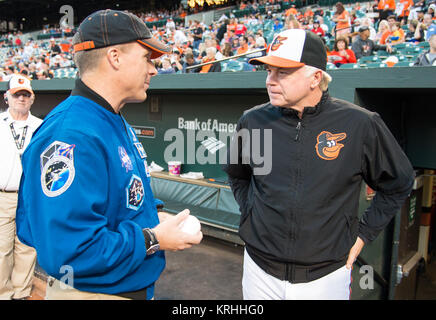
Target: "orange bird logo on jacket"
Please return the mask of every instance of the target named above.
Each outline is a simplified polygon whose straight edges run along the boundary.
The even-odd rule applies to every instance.
[[[283,41],[287,39],[287,37],[277,36],[274,40],[272,44],[271,45],[271,51],[275,51],[276,50],[282,45],[283,45]]]
[[[320,158],[326,160],[332,160],[336,159],[339,155],[340,151],[345,145],[337,142],[344,140],[347,136],[346,133],[333,134],[327,131],[322,131],[317,137],[317,143],[315,147],[317,153]]]

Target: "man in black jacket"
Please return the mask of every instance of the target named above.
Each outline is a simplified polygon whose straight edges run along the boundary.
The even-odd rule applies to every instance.
[[[331,77],[325,72],[327,60],[325,48],[319,36],[307,31],[292,28],[275,36],[267,56],[249,60],[253,64],[265,64],[268,74],[265,84],[271,101],[246,111],[237,123],[237,132],[230,145],[228,162],[224,167],[241,212],[239,234],[245,243],[244,270],[242,283],[244,299],[349,299],[352,266],[365,244],[375,239],[395,215],[411,191],[414,178],[413,169],[409,161],[379,115],[348,102],[330,97],[327,90]],[[359,196],[363,180],[378,193],[359,222],[358,217]],[[262,164],[257,157],[259,151],[265,150]]]

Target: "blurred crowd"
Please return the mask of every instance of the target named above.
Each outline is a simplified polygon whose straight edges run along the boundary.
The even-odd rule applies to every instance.
[[[253,0],[251,1],[238,1],[236,10],[229,11],[208,25],[196,20],[189,20],[185,23],[186,11],[181,7],[175,11],[143,12],[134,12],[146,23],[165,20],[165,25],[158,27],[154,25],[150,27],[152,35],[172,47],[172,53],[154,61],[159,74],[184,73],[196,72],[200,73],[226,71],[219,62],[213,62],[225,58],[234,57],[245,66],[249,56],[265,54],[266,48],[276,34],[285,29],[296,28],[310,30],[320,36],[325,42],[329,56],[329,62],[336,67],[350,63],[357,63],[362,56],[372,56],[376,50],[382,50],[390,54],[397,45],[405,43],[415,46],[420,43],[429,43],[427,52],[433,57],[436,51],[430,39],[435,32],[435,0],[418,0],[414,4],[413,0],[380,0],[362,3],[357,2],[344,5],[339,1],[332,7],[309,6],[300,7],[293,1]],[[56,69],[74,69],[71,41],[74,30],[45,27],[40,34],[61,36],[42,40],[33,39],[19,32],[6,34],[0,40],[0,78],[6,82],[12,73],[21,73],[31,78],[40,80],[56,78]],[[238,70],[257,70],[252,66]]]

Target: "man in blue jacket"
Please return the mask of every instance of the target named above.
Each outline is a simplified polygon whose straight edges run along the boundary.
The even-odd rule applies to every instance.
[[[73,40],[75,59],[80,75],[70,96],[51,112],[37,131],[23,157],[23,174],[20,187],[17,214],[17,232],[20,240],[36,249],[40,266],[50,275],[46,291],[46,299],[152,299],[154,295],[154,284],[165,267],[164,250],[182,250],[200,242],[202,238],[201,231],[194,235],[183,233],[178,225],[189,215],[188,209],[160,223],[156,207],[157,201],[153,196],[150,186],[146,152],[130,126],[120,113],[125,104],[145,101],[151,77],[158,74],[151,60],[170,51],[168,47],[154,39],[145,24],[134,15],[120,11],[102,10],[92,14],[82,22]]]

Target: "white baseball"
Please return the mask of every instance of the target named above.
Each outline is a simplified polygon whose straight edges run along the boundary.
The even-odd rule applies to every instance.
[[[186,233],[193,235],[197,234],[201,229],[201,225],[200,222],[195,216],[189,215],[180,225],[181,230]]]

